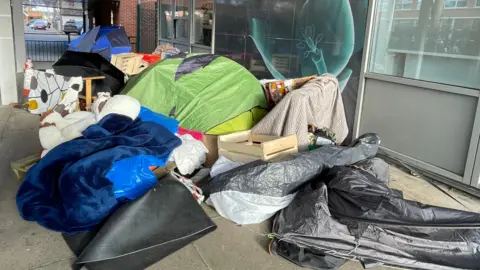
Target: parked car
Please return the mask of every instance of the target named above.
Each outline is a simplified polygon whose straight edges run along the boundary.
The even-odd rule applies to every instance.
[[[30,27],[33,23],[34,23],[39,19],[34,19],[30,20],[30,21],[26,23],[26,26]]]
[[[39,20],[35,22],[31,25],[31,27],[32,29],[37,30],[47,30],[48,26],[48,23],[45,21]]]
[[[81,34],[83,27],[83,21],[67,21],[64,25],[64,30],[65,34],[74,33]]]

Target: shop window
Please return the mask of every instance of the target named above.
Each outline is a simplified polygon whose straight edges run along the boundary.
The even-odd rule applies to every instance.
[[[160,25],[159,29],[160,33],[159,35],[160,39],[169,39],[173,38],[173,4],[171,0],[160,0],[159,3],[159,17]]]
[[[213,23],[213,0],[195,0],[195,9],[193,17],[194,17],[194,30],[192,34],[193,38],[193,43],[198,45],[211,46],[212,39]]]
[[[422,5],[433,5],[420,10],[417,14],[417,18],[407,19],[394,19],[391,26],[382,22],[382,12],[376,12],[373,25],[373,34],[369,65],[368,68],[369,72],[452,85],[480,89],[480,43],[480,19],[468,18],[449,18],[445,16],[448,9],[443,10],[438,21],[431,18],[430,13],[434,7],[432,1],[423,1]],[[467,1],[458,0],[452,1],[445,0],[445,5],[452,8],[461,8],[465,6]]]

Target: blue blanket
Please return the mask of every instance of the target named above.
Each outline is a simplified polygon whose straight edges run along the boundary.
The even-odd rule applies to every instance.
[[[68,233],[73,233],[91,230],[109,214],[116,209],[119,203],[114,194],[112,184],[106,177],[114,162],[127,158],[140,155],[150,155],[166,162],[172,150],[181,144],[180,140],[163,126],[152,122],[134,121],[127,117],[119,115],[108,115],[97,124],[89,127],[83,133],[84,137],[61,144],[53,149],[33,167],[28,172],[17,193],[17,206],[22,217],[27,220],[37,222],[48,229]]]

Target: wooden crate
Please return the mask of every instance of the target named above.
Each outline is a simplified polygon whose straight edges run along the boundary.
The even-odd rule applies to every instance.
[[[142,61],[142,56],[135,53],[123,53],[125,54],[120,54],[112,55],[111,62],[111,63],[124,73],[128,75],[134,75],[139,73],[149,66],[147,62],[143,60]]]
[[[279,158],[294,153],[298,152],[297,140],[296,135],[287,136],[285,137],[254,134],[250,131],[244,131],[220,136],[219,135],[218,140],[219,155],[234,161],[243,162],[249,162],[260,159],[265,160],[269,160]]]

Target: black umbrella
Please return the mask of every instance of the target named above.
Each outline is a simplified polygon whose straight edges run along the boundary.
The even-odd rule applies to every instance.
[[[99,54],[95,53],[90,53],[70,51],[66,51],[58,61],[53,66],[55,73],[67,77],[87,77],[104,76],[105,80],[97,80],[93,81],[94,93],[103,92],[109,92],[113,95],[120,93],[124,86],[124,73],[118,69]]]

